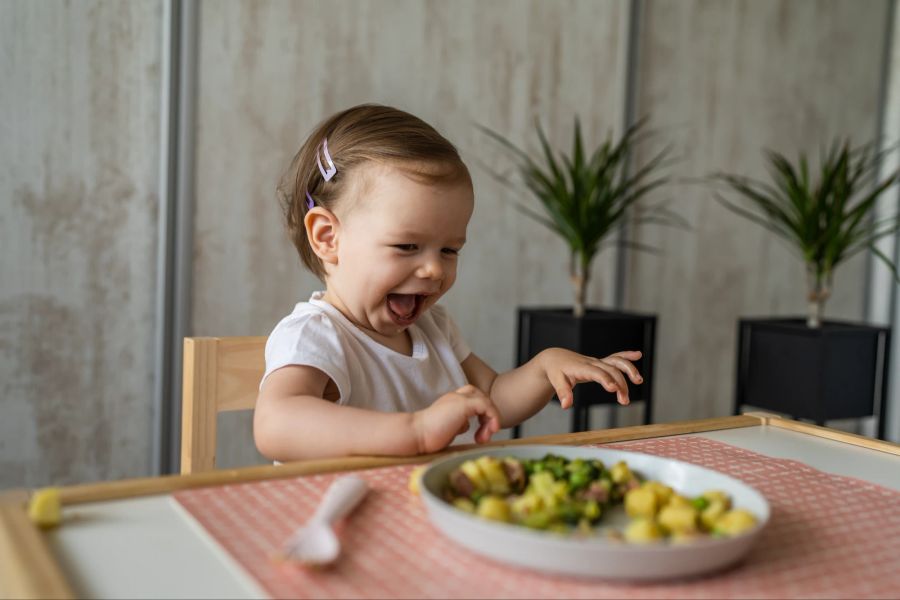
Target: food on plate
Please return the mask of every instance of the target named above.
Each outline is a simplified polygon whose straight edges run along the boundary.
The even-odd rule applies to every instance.
[[[427,465],[421,465],[416,467],[411,471],[408,483],[408,487],[409,491],[416,495],[420,495],[421,483],[421,478],[427,468]]]
[[[695,497],[685,495],[659,481],[647,479],[632,470],[626,462],[620,461],[608,467],[598,459],[567,458],[548,453],[540,459],[499,458],[487,455],[465,461],[449,474],[443,492],[443,498],[457,508],[485,519],[556,532],[590,536],[599,530],[604,514],[621,505],[630,520],[622,531],[604,527],[606,537],[642,544],[664,541],[681,544],[711,536],[736,536],[753,529],[758,519],[748,510],[733,508],[731,498],[722,490],[708,490]]]

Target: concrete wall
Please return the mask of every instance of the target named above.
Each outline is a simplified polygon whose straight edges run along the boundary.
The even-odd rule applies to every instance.
[[[769,147],[793,157],[801,150],[817,161],[819,145],[840,135],[853,137],[859,144],[877,136],[880,83],[888,4],[829,1],[682,2],[673,0],[649,2],[642,23],[637,114],[651,114],[662,135],[676,143],[682,158],[677,172],[685,178],[702,177],[718,170],[765,178],[762,148]],[[661,248],[662,256],[632,253],[626,298],[628,307],[658,313],[658,420],[664,421],[729,414],[733,402],[737,320],[740,316],[805,315],[805,274],[801,257],[779,238],[718,205],[708,187],[686,182],[663,193],[694,226],[691,232],[649,227],[636,231],[637,240]],[[864,317],[865,260],[857,257],[838,268],[832,298],[826,306],[826,317],[860,320]]]
[[[0,487],[62,483],[148,474],[150,466],[157,194],[160,86],[159,68],[161,3],[157,2],[32,2],[22,1],[0,3],[0,271]]]
[[[572,303],[563,243],[513,208],[514,196],[494,181],[481,164],[500,169],[509,164],[474,124],[487,124],[520,144],[537,145],[532,121],[539,116],[555,142],[569,144],[574,114],[581,114],[586,133],[594,140],[622,123],[625,3],[584,1],[557,3],[536,1],[452,2],[406,0],[370,2],[345,1],[333,2],[202,3],[201,23],[193,325],[197,335],[267,334],[278,320],[322,285],[301,267],[295,251],[283,234],[274,192],[277,179],[314,125],[337,110],[366,101],[390,104],[411,111],[434,125],[459,147],[474,176],[477,204],[456,287],[444,298],[475,352],[499,370],[512,367],[516,305],[527,303]],[[218,458],[224,465],[255,461],[249,416],[237,413],[222,416]],[[611,254],[597,262],[592,300],[599,301],[604,289],[611,299],[613,274]]]

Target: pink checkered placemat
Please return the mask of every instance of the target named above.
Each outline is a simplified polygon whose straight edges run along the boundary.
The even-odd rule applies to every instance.
[[[799,462],[768,457],[705,438],[664,438],[603,445],[691,462],[739,478],[765,495],[772,509],[771,519],[747,559],[737,567],[709,577],[683,581],[648,584],[624,584],[547,575],[498,563],[471,552],[447,539],[430,523],[420,500],[406,489],[412,466],[389,467],[358,472],[372,487],[369,495],[340,534],[344,552],[335,567],[319,571],[277,562],[269,558],[294,529],[311,516],[321,496],[337,474],[211,487],[175,493],[175,498],[273,598],[807,598],[900,598],[900,492],[859,480],[825,473]]]

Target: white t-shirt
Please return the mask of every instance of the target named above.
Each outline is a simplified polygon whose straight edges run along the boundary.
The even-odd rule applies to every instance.
[[[334,381],[340,394],[338,404],[385,412],[411,412],[425,408],[442,395],[468,384],[461,363],[471,352],[454,323],[442,306],[434,305],[409,327],[412,344],[412,356],[406,356],[377,342],[350,322],[340,311],[322,299],[324,292],[313,292],[309,302],[297,303],[292,313],[280,321],[269,336],[265,351],[266,369],[263,380],[272,372],[287,365],[305,365],[317,368]],[[475,429],[470,422],[470,431],[455,439],[453,443],[472,442]]]

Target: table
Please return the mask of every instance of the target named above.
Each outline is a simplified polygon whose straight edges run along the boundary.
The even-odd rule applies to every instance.
[[[434,455],[403,458],[359,457],[290,463],[278,466],[250,467],[184,476],[167,476],[61,487],[65,523],[57,529],[42,531],[30,523],[25,510],[28,493],[22,490],[0,494],[0,597],[182,598],[203,597],[242,598],[267,597],[263,591],[186,513],[170,496],[174,491],[204,486],[423,462],[433,459]],[[525,443],[592,444],[663,437],[700,435],[772,457],[795,459],[822,471],[865,480],[900,491],[900,446],[894,444],[761,413],[750,413],[746,415],[500,441],[490,445],[509,445]]]

